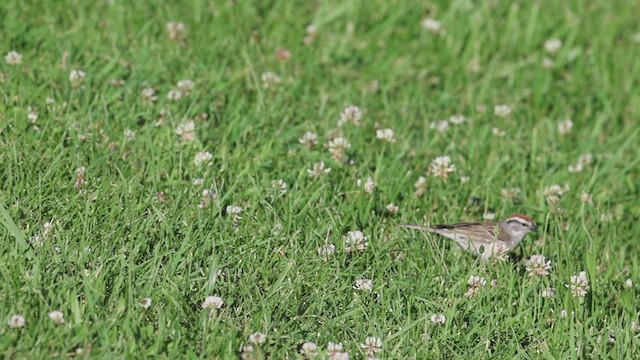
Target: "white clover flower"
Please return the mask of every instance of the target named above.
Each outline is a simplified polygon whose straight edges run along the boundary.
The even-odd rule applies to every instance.
[[[468,285],[473,288],[480,288],[485,286],[486,284],[486,279],[476,275],[471,275],[468,280]]]
[[[150,87],[147,87],[141,90],[141,96],[144,101],[151,102],[156,102],[158,98],[154,89]]]
[[[554,298],[556,294],[556,289],[554,288],[548,288],[541,291],[541,296],[544,298]]]
[[[314,147],[318,142],[318,137],[316,133],[312,132],[305,132],[302,137],[298,140],[300,144],[304,145],[310,148]]]
[[[250,354],[255,350],[253,345],[249,344],[242,346],[242,350],[241,357],[243,360],[253,359],[253,355]]]
[[[355,182],[358,187],[363,187],[365,193],[370,194],[372,194],[375,189],[376,185],[375,181],[370,177],[368,177],[363,186],[362,181],[363,180],[359,179]]]
[[[396,141],[395,134],[393,130],[389,128],[385,129],[380,129],[376,130],[376,138],[382,140],[393,143]]]
[[[606,213],[602,213],[599,218],[601,222],[607,223],[612,221],[613,219],[614,221],[614,216],[612,213],[608,212]]]
[[[629,278],[625,280],[624,287],[628,289],[633,288],[634,286],[633,280],[630,278]]]
[[[315,163],[312,168],[313,169],[307,169],[307,173],[312,177],[317,178],[330,172],[332,168],[326,168],[324,162],[322,161],[318,163]]]
[[[167,30],[169,39],[173,40],[177,40],[181,38],[182,38],[186,28],[184,23],[180,22],[168,22],[166,28],[167,26]]]
[[[53,224],[49,221],[48,221],[43,224],[43,234],[44,236],[48,236],[50,234],[53,229]]]
[[[428,31],[435,34],[439,34],[443,31],[443,27],[440,21],[430,18],[426,18],[421,21],[421,26]]]
[[[551,59],[547,57],[544,57],[542,60],[541,64],[544,69],[549,69],[553,67],[554,65],[554,61]]]
[[[207,151],[203,151],[205,152],[200,152],[196,154],[194,160],[194,164],[199,167],[206,163],[208,163],[212,158],[213,157],[211,153]]]
[[[500,137],[504,137],[506,135],[506,131],[500,129],[496,127],[492,128],[492,130],[493,136]]]
[[[450,115],[449,122],[456,125],[458,125],[463,124],[466,120],[465,116],[461,114],[456,114],[451,116]]]
[[[209,189],[204,189],[201,195],[202,199],[201,201],[198,205],[198,207],[202,209],[208,207],[212,201],[216,201],[218,200],[218,196],[215,190]],[[194,185],[199,186],[197,180],[202,180],[200,179],[195,179],[194,181]]]
[[[508,253],[509,249],[507,245],[503,243],[496,243],[491,246],[492,250],[491,259],[495,262],[506,261],[508,258]]]
[[[167,94],[167,99],[169,100],[176,101],[181,99],[185,94],[181,90],[177,89],[171,89]]]
[[[585,192],[582,192],[580,196],[580,201],[583,203],[591,203],[592,201],[593,200],[591,195]]]
[[[110,82],[111,85],[115,87],[121,87],[126,83],[125,80],[121,79],[112,79]]]
[[[188,79],[184,79],[177,82],[177,88],[183,92],[183,93],[187,94],[193,89],[195,85],[193,81]]]
[[[371,81],[364,89],[371,93],[376,93],[379,89],[379,80],[375,79]]]
[[[414,184],[415,190],[416,188],[415,195],[417,196],[421,196],[426,190],[426,185],[427,187],[426,181],[426,177],[422,176],[420,176],[416,182]]]
[[[300,350],[300,354],[302,354],[305,358],[310,359],[314,358],[318,353],[318,348],[316,344],[312,342],[307,342],[303,343]]]
[[[193,185],[196,186],[200,186],[204,184],[204,179],[202,178],[194,178],[192,181]]]
[[[178,126],[175,131],[176,134],[180,136],[181,140],[185,142],[191,142],[195,140],[196,139],[195,130],[195,123],[192,121],[187,121],[189,122],[184,122],[179,125]]]
[[[329,342],[327,346],[327,350],[329,353],[328,355],[330,360],[348,360],[350,355],[346,352],[342,352],[342,347],[343,349],[342,343],[337,343]]]
[[[322,256],[327,257],[332,255],[335,253],[336,249],[335,245],[331,244],[324,244],[326,245],[319,246],[317,249],[317,253]]]
[[[566,61],[569,63],[573,62],[576,59],[581,55],[582,51],[579,47],[577,47],[572,49],[567,53],[566,57]]]
[[[440,156],[433,160],[429,167],[429,171],[433,176],[438,177],[444,180],[448,179],[449,174],[456,171],[455,165],[451,164],[451,160],[449,156]]]
[[[203,309],[220,309],[224,305],[224,301],[218,296],[207,296],[204,301],[202,305]]]
[[[242,220],[242,214],[243,210],[240,206],[230,205],[226,207],[226,211],[228,215],[232,216],[233,221],[233,225],[237,230],[240,220]]]
[[[357,106],[352,105],[345,108],[340,115],[337,125],[340,127],[349,122],[357,126],[361,125],[363,114],[361,109]]]
[[[288,189],[288,184],[282,179],[272,180],[272,187],[280,196],[284,196],[287,193]]]
[[[583,297],[587,294],[589,285],[589,281],[587,277],[587,274],[584,270],[577,275],[571,275],[571,292],[574,297]]]
[[[353,288],[357,290],[366,291],[371,291],[373,288],[373,281],[369,279],[360,279],[356,280],[354,285]]]
[[[560,197],[562,197],[569,190],[569,186],[567,185],[561,186],[558,184],[554,184],[544,189],[544,195],[550,202],[555,203],[559,201]]]
[[[48,314],[48,316],[54,323],[59,324],[63,324],[64,322],[64,316],[62,312],[58,310],[54,310]]]
[[[163,125],[167,117],[171,115],[171,112],[165,108],[164,107],[159,109],[159,119],[156,121],[155,126],[158,127]]]
[[[228,214],[232,214],[237,215],[242,213],[243,211],[242,207],[233,205],[230,205],[226,207],[226,211]]]
[[[329,342],[327,346],[327,350],[332,353],[333,352],[335,352],[342,351],[343,347],[342,343],[337,343]]]
[[[345,245],[345,252],[349,253],[351,252],[358,251],[363,252],[368,246],[368,238],[360,229],[355,231],[348,231],[344,237]]]
[[[551,268],[551,261],[547,260],[545,256],[541,255],[532,255],[529,260],[525,261],[526,270],[530,276],[540,276],[540,277],[544,276],[549,275]]]
[[[305,45],[309,45],[313,43],[315,40],[317,36],[317,27],[312,24],[307,26],[305,30],[307,35],[303,38],[303,42]]]
[[[569,119],[565,119],[558,124],[558,133],[559,131],[560,135],[565,135],[572,131],[573,126],[573,122]]]
[[[512,200],[516,198],[521,192],[521,188],[515,187],[513,188],[503,188],[500,190],[500,194],[503,199],[508,200]]]
[[[76,180],[74,184],[75,189],[76,188],[81,188],[85,186],[86,180],[85,176],[86,174],[86,168],[81,166],[76,169]]]
[[[387,211],[392,214],[396,214],[399,210],[399,207],[393,203],[391,203],[387,205],[386,208]]]
[[[575,164],[570,164],[568,167],[568,171],[571,173],[578,173],[583,171],[583,166],[581,163],[577,163]]]
[[[467,183],[470,179],[470,177],[468,176],[460,176],[460,180],[461,184]]]
[[[372,194],[374,190],[377,185],[374,180],[370,177],[368,177],[365,183],[363,188],[364,188],[365,193],[370,194]]]
[[[26,323],[25,318],[21,315],[17,314],[12,316],[11,317],[8,321],[8,326],[13,329],[20,328],[24,327]]]
[[[266,341],[267,337],[267,335],[263,333],[259,332],[257,332],[250,335],[249,340],[251,343],[258,344],[256,345],[262,344]]]
[[[338,352],[329,357],[330,360],[349,360],[349,353],[345,352]],[[374,359],[369,359],[372,360]]]
[[[34,111],[30,110],[27,115],[27,118],[30,123],[34,123],[36,122],[38,118],[38,114]]]
[[[152,305],[152,299],[148,297],[146,298],[140,299],[138,303],[142,308],[147,309]]]
[[[266,72],[262,74],[261,78],[265,89],[277,87],[275,86],[279,85],[282,81],[282,80],[279,75],[273,72]]]
[[[137,134],[133,131],[129,129],[125,129],[123,133],[124,137],[128,139],[135,139],[136,135]]]
[[[494,115],[501,117],[506,117],[510,115],[512,111],[512,108],[511,110],[510,106],[502,104],[503,105],[495,105],[494,108]]]
[[[290,51],[288,49],[284,48],[278,48],[275,53],[276,57],[279,61],[286,62],[290,60],[292,55]]]
[[[344,162],[346,159],[346,150],[352,146],[345,138],[341,137],[337,137],[329,141],[328,145],[330,153],[332,154],[333,159],[339,162]]]
[[[486,285],[486,281],[487,280],[482,277],[475,275],[471,275],[468,280],[469,290],[463,295],[468,298],[472,298],[476,296],[479,291]],[[492,287],[495,287],[493,280],[491,283]]]
[[[591,164],[593,160],[593,154],[591,153],[585,153],[578,158],[578,163],[582,165],[586,166]]]
[[[464,296],[468,298],[472,298],[476,296],[479,291],[480,288],[475,287],[471,287],[466,291],[468,292],[465,292]]]
[[[72,71],[71,69],[69,76],[69,80],[71,83],[73,87],[76,87],[81,86],[86,76],[86,74],[84,71],[80,70],[73,69]]]
[[[555,39],[550,39],[545,42],[544,47],[547,52],[551,54],[554,54],[561,48],[562,44],[561,40],[554,38]]]
[[[483,215],[483,219],[489,221],[495,219],[495,213],[491,212],[485,212]]]
[[[9,51],[5,56],[5,62],[9,65],[13,66],[18,65],[22,63],[22,55],[19,53],[15,51]]]
[[[381,339],[376,337],[367,337],[361,347],[365,352],[368,357],[373,357],[377,353],[381,351],[382,351],[382,344],[383,344]]]
[[[446,318],[444,314],[433,314],[430,319],[432,323],[436,324],[437,325],[444,325],[446,321]]]
[[[449,128],[449,121],[447,120],[443,120],[441,121],[437,121],[431,122],[429,126],[431,130],[432,129],[436,129],[438,132],[443,133],[447,132]]]

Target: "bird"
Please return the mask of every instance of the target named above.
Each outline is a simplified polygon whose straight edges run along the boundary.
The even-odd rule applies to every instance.
[[[527,234],[537,230],[537,226],[534,220],[529,216],[522,214],[514,214],[499,222],[462,223],[447,225],[424,226],[405,224],[400,226],[405,228],[430,232],[438,234],[450,239],[457,243],[463,250],[471,252],[485,260],[487,260],[494,256],[500,255],[511,251],[518,247],[521,242]]]

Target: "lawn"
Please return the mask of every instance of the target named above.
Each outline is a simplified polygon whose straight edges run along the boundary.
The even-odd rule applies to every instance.
[[[640,358],[640,145],[640,2],[634,1],[327,1],[6,1],[0,3],[0,304],[0,358],[205,358],[209,359],[402,358],[532,359],[601,358]],[[404,228],[400,224],[434,225],[506,219],[512,213],[527,213],[539,226],[513,253],[483,261],[440,236]]]

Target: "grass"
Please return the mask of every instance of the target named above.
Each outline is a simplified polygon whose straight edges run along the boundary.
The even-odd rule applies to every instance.
[[[383,340],[380,358],[639,358],[638,286],[624,286],[627,279],[640,284],[638,250],[640,131],[640,48],[637,21],[639,2],[574,0],[513,3],[460,1],[415,2],[315,1],[162,2],[3,2],[0,6],[0,51],[22,53],[21,65],[0,64],[0,240],[1,304],[0,351],[5,358],[144,358],[238,358],[252,333],[263,332],[268,339],[245,358],[298,358],[301,344],[314,341],[322,350],[331,342],[341,342],[354,359],[365,356],[360,346],[369,335]],[[483,263],[444,239],[398,228],[401,223],[448,223],[480,220],[490,211],[499,219],[517,211],[533,216],[542,230],[527,237],[510,262]],[[326,147],[341,112],[350,104],[365,110],[362,126],[346,125],[341,130],[351,144],[347,164],[334,161]],[[433,158],[448,154],[458,169],[446,181],[426,174]],[[522,261],[537,253],[553,263],[550,276],[529,277]],[[343,236],[354,229],[368,235],[369,247],[361,253],[345,254]],[[567,284],[580,271],[587,271],[591,286],[586,297],[573,297]],[[189,95],[175,102],[165,97],[184,78],[196,83]],[[468,120],[441,133],[428,124],[461,113]],[[184,143],[174,130],[184,121],[195,121],[196,141]],[[474,298],[464,297],[470,275],[481,275],[488,283]],[[555,183],[570,187],[555,205],[547,201],[543,191]],[[169,40],[166,26],[169,21],[182,21],[187,29],[178,40]],[[201,304],[209,295],[220,295],[225,305],[212,315]],[[593,153],[594,161],[576,174],[566,169],[585,153]],[[375,138],[376,124],[394,130],[397,140],[392,144]],[[311,150],[297,141],[307,130],[317,132],[320,144]],[[419,26],[426,16],[439,20],[446,31],[436,34]],[[332,171],[316,180],[305,172],[320,160]],[[203,150],[212,153],[211,166],[194,166],[194,156]],[[265,88],[261,76],[268,71],[280,75],[282,83]],[[81,86],[72,86],[68,75],[73,68],[87,73]],[[543,44],[553,37],[563,41],[558,53],[547,54]],[[372,177],[378,186],[368,195],[355,181]],[[309,23],[317,27],[317,37],[311,45],[302,43]],[[24,315],[26,326],[12,329],[6,323],[13,314]],[[337,252],[325,259],[316,249],[326,243],[336,244]],[[142,102],[141,89],[157,89],[158,102]],[[557,124],[569,117],[574,123],[571,133],[560,135]],[[358,279],[373,279],[372,292],[353,289]],[[510,105],[512,113],[504,118],[492,114],[496,104]],[[427,176],[425,193],[416,197],[414,184],[420,176]],[[208,207],[199,208],[204,188],[216,193]],[[65,315],[64,325],[55,324],[47,315],[57,309]],[[292,59],[280,62],[275,54],[278,47],[290,50]],[[280,178],[289,185],[282,197],[271,184]],[[515,199],[504,199],[500,189],[521,188]],[[75,188],[78,167],[85,167],[84,186]],[[227,211],[229,204],[244,208],[239,220]],[[445,314],[446,324],[439,326],[430,321],[433,314]],[[556,288],[556,298],[541,298],[542,289]],[[397,215],[385,210],[389,202],[400,206]],[[137,303],[148,296],[153,304],[146,310]],[[592,203],[581,203],[582,191],[593,196]],[[550,69],[542,66],[544,57],[554,61]],[[493,127],[506,132],[504,137],[494,136]],[[26,119],[29,112],[38,113],[34,123]],[[134,139],[124,136],[125,129],[136,132]]]

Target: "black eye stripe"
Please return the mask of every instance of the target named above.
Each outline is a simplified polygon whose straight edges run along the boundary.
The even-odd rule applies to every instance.
[[[511,223],[515,222],[523,226],[530,226],[530,223],[524,221],[519,219],[511,219],[506,222]]]

